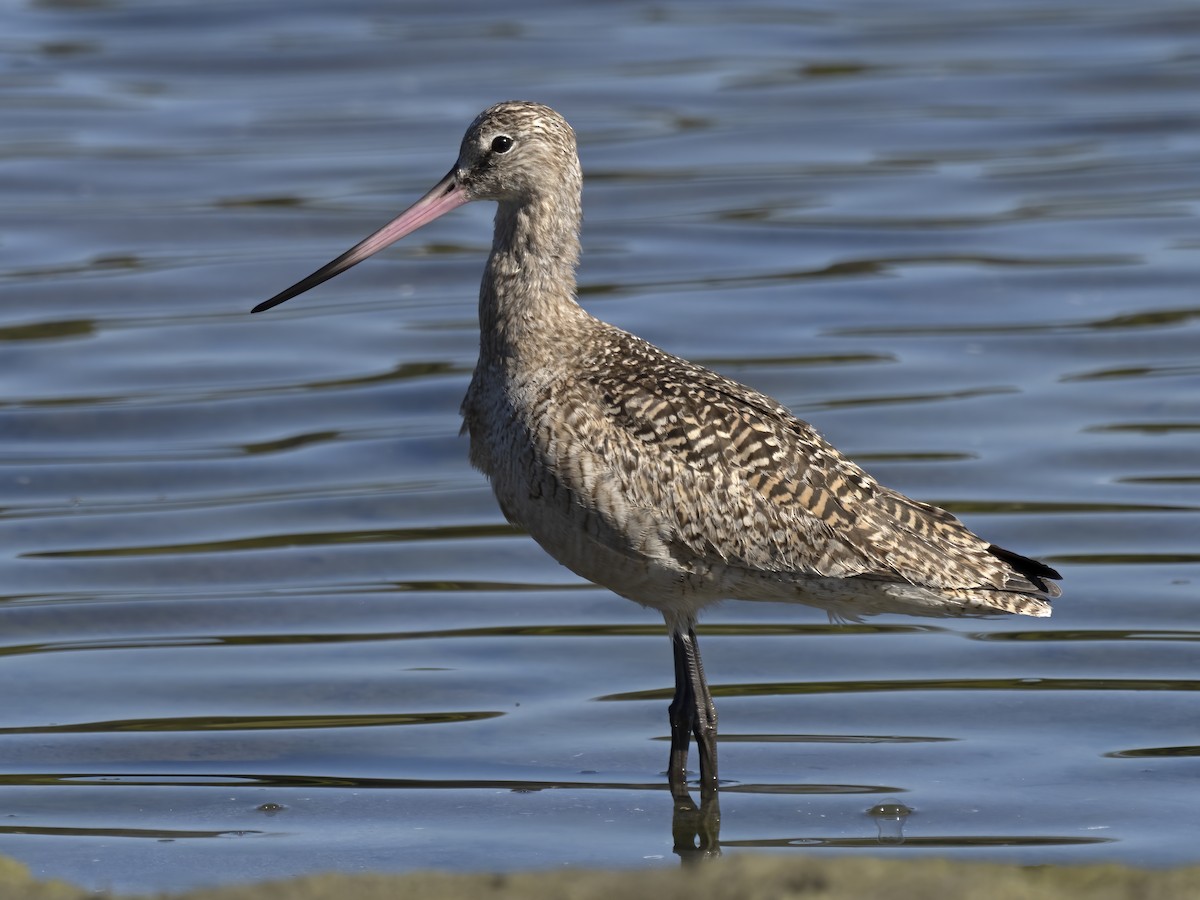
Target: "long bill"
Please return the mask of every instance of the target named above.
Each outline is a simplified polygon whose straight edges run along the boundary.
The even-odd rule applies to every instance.
[[[337,258],[290,287],[254,307],[250,312],[257,313],[274,307],[332,278],[439,217],[471,201],[465,188],[457,181],[457,166],[431,190],[396,218]]]

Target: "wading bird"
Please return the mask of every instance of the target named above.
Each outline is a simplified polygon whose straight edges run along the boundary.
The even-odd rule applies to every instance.
[[[479,294],[480,352],[462,408],[472,464],[488,476],[505,517],[524,528],[556,560],[590,581],[662,613],[674,646],[675,694],[668,711],[672,738],[667,777],[676,800],[687,798],[686,763],[691,736],[698,744],[701,792],[714,797],[717,787],[716,712],[703,670],[694,627],[700,610],[722,599],[799,600],[850,618],[882,611],[935,615],[1011,613],[1048,617],[1059,574],[1053,568],[981,540],[950,513],[885,488],[772,398],[680,358],[588,314],[576,301],[582,177],[573,130],[557,112],[535,102],[503,102],[486,110],[468,127],[453,168],[435,187],[400,216],[332,262],[253,309],[260,312],[305,292],[462,204],[482,199],[498,203],[493,242]]]

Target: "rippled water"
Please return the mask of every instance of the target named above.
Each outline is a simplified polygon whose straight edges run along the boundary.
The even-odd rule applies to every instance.
[[[81,884],[145,890],[325,870],[674,864],[665,716],[672,680],[669,644],[655,615],[577,580],[504,522],[482,478],[468,468],[457,410],[476,352],[475,292],[490,238],[490,209],[469,206],[288,307],[251,319],[249,308],[358,240],[430,186],[452,162],[463,128],[482,106],[512,96],[550,102],[577,126],[587,180],[581,299],[596,314],[779,397],[892,486],[949,507],[995,542],[1047,559],[1067,577],[1052,620],[922,620],[887,616],[840,626],[807,607],[732,602],[706,618],[700,633],[722,716],[722,847],[933,854],[1021,861],[1196,862],[1199,540],[1200,13],[1193,3],[1014,2],[549,4],[38,2],[8,4],[0,47],[0,547],[0,852]]]

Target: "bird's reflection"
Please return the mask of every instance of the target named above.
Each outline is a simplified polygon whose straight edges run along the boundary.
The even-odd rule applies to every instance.
[[[684,867],[695,865],[705,860],[721,856],[720,833],[721,820],[718,791],[702,791],[700,806],[696,804],[687,792],[674,792],[674,804],[672,821],[673,849]],[[875,820],[878,829],[877,844],[897,846],[905,842],[904,823],[913,810],[905,804],[892,800],[880,803],[867,810],[866,814]],[[856,845],[865,846],[870,842],[863,837],[851,839]]]
[[[683,866],[693,865],[703,860],[717,857],[721,853],[719,840],[720,820],[719,796],[716,790],[702,791],[700,806],[696,805],[687,792],[673,791],[674,807],[672,822],[673,842],[673,852],[678,855]]]

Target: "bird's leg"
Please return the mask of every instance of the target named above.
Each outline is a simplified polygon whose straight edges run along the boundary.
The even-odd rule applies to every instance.
[[[695,735],[699,755],[702,799],[716,794],[718,780],[716,744],[717,714],[704,674],[694,627],[672,633],[676,679],[675,694],[669,709],[671,728],[671,753],[668,771],[668,778],[673,796],[677,801],[688,801],[686,778],[686,765],[690,738]]]
[[[717,712],[705,676],[697,639],[694,628],[689,627],[686,637],[688,672],[690,677],[694,707],[693,732],[695,736],[700,760],[701,792],[704,800],[716,794],[718,783],[717,742]]]
[[[669,708],[669,720],[671,728],[671,748],[668,769],[668,780],[673,797],[677,802],[691,804],[691,800],[688,794],[686,768],[690,740],[693,729],[696,705],[693,690],[693,682],[689,674],[687,638],[682,632],[672,631],[672,638],[675,678],[675,693]]]

